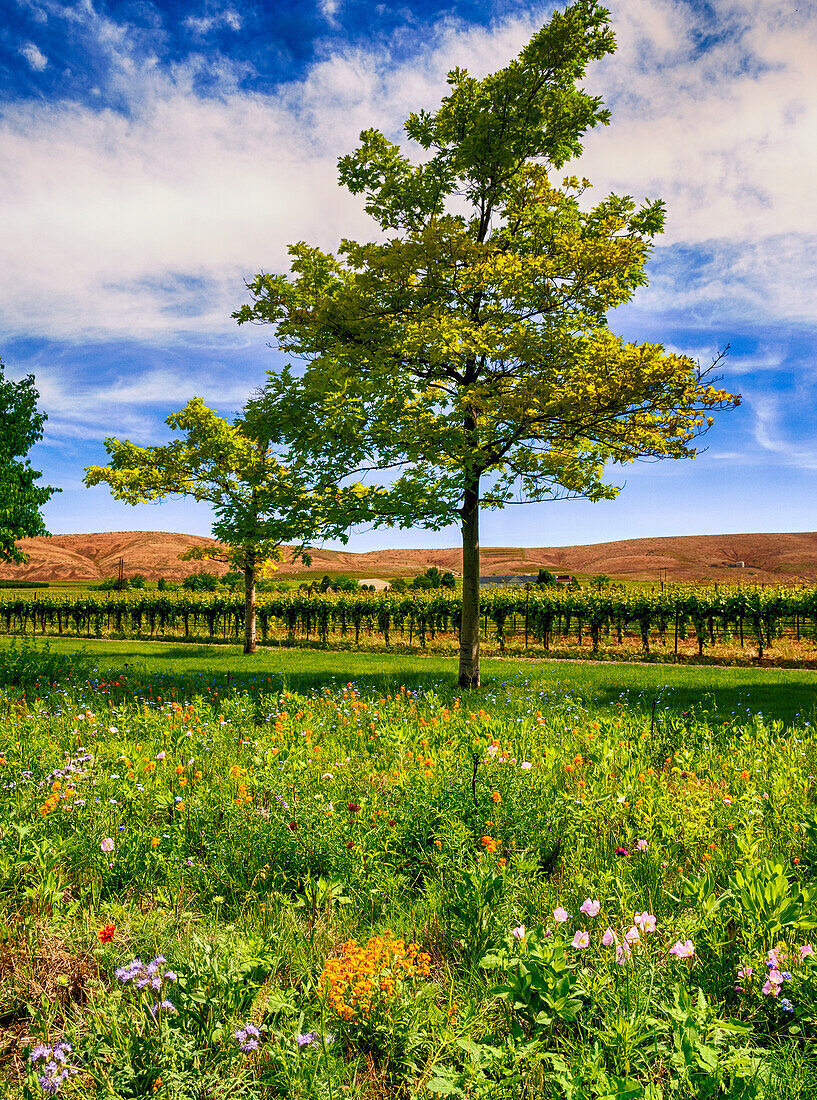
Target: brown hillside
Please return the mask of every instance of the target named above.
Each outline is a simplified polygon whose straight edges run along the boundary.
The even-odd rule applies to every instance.
[[[630,540],[557,548],[482,548],[483,575],[530,574],[545,566],[555,572],[598,573],[633,580],[707,581],[764,583],[794,581],[814,581],[817,577],[817,532],[802,533],[689,536]],[[19,545],[31,557],[25,565],[0,567],[0,577],[33,580],[100,580],[117,574],[119,559],[123,559],[125,576],[141,573],[148,579],[166,578],[177,580],[196,571],[226,572],[227,565],[215,561],[180,562],[177,555],[192,545],[216,544],[211,538],[160,532],[115,532],[100,534],[74,534],[22,540]],[[461,550],[454,548],[439,550],[384,550],[358,554],[347,551],[313,550],[311,573],[342,572],[362,578],[414,575],[432,565],[457,572],[461,567]],[[303,571],[303,566],[281,563],[281,576]],[[744,561],[745,568],[729,568],[726,563]]]

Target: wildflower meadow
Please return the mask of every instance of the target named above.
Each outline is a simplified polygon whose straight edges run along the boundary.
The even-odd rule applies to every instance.
[[[5,688],[0,695],[0,1097],[213,1098],[551,1097],[578,1100],[817,1096],[817,840],[814,709],[760,713],[749,692],[682,694],[670,683],[638,693],[569,688],[554,665],[509,662],[467,697],[452,688],[451,679],[313,675],[290,687],[267,656],[253,671],[234,675],[86,669],[80,660],[51,677]]]

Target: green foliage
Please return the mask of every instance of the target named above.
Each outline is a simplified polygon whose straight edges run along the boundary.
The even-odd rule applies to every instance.
[[[538,585],[551,586],[556,586],[556,576],[548,570],[544,568],[540,568],[538,574],[536,582]]]
[[[222,580],[218,574],[203,572],[199,572],[190,574],[184,578],[181,585],[183,589],[193,592],[214,592],[220,587]]]
[[[243,416],[230,424],[206,406],[200,398],[193,398],[183,409],[167,418],[167,425],[184,436],[166,445],[145,448],[109,437],[105,443],[111,465],[89,467],[86,471],[85,485],[109,484],[114,497],[132,504],[184,495],[213,504],[216,517],[212,530],[220,545],[193,546],[180,556],[188,561],[220,557],[243,572],[245,583],[244,613],[246,653],[255,651],[255,586],[258,575],[280,557],[285,542],[295,543],[292,552],[308,559],[305,543],[320,536],[345,539],[359,493],[357,485],[342,490],[319,474],[310,485],[301,468],[282,465],[272,453],[281,435],[277,424],[262,424],[253,405],[246,406]]]
[[[490,589],[482,594],[484,636],[504,647],[511,635],[547,652],[562,640],[589,638],[596,651],[630,637],[630,655],[639,655],[633,637],[647,654],[658,640],[671,657],[676,615],[680,640],[690,634],[702,654],[715,641],[731,642],[742,632],[748,645],[770,651],[785,625],[798,621],[806,645],[817,632],[817,590],[810,588],[701,588],[677,586],[663,592],[581,589],[541,586]],[[256,610],[264,641],[294,641],[298,633],[323,644],[360,645],[362,632],[388,647],[399,638],[425,647],[436,641],[449,650],[463,614],[463,596],[446,588],[424,591],[398,586],[383,592],[294,590],[262,580]],[[94,637],[110,633],[139,635],[232,637],[241,626],[245,607],[243,579],[239,589],[216,587],[212,592],[112,593],[104,598],[87,591],[76,594],[0,591],[0,631],[31,630],[51,634],[70,632]],[[341,578],[329,585],[347,588]]]
[[[3,363],[0,359],[0,561],[20,563],[26,560],[26,556],[16,547],[16,541],[23,538],[40,536],[48,534],[39,510],[60,489],[35,485],[42,473],[33,469],[26,457],[32,446],[42,438],[46,415],[37,409],[38,392],[35,388],[34,376],[30,375],[17,382],[5,379]]]
[[[8,644],[0,648],[0,685],[13,685],[27,687],[40,682],[47,684],[57,682],[74,672],[80,676],[90,668],[90,660],[83,652],[71,653],[52,649],[48,642],[29,638],[13,638]]]
[[[510,940],[510,958],[501,960],[508,973],[507,982],[492,991],[507,1005],[512,1032],[528,1038],[551,1031],[556,1023],[573,1023],[582,1012],[586,997],[576,980],[575,967],[566,954],[564,943],[542,928],[524,935],[523,941]],[[499,960],[487,958],[483,965],[490,966]]]
[[[431,566],[422,574],[414,578],[409,586],[410,588],[420,590],[448,589],[453,590],[457,587],[453,574],[449,571],[443,572],[435,566]]]
[[[275,423],[288,443],[291,463],[340,479],[356,468],[400,473],[391,483],[361,490],[361,508],[375,524],[437,528],[462,523],[464,592],[460,684],[473,687],[479,679],[478,517],[480,508],[573,495],[609,500],[619,490],[604,479],[606,466],[643,457],[695,457],[694,439],[712,423],[711,411],[738,403],[732,395],[708,384],[697,363],[652,344],[626,343],[609,330],[606,316],[646,283],[645,264],[664,219],[663,203],[610,195],[589,209],[584,199],[590,181],[558,176],[567,161],[580,154],[586,131],[610,121],[601,101],[580,88],[589,64],[615,51],[609,13],[594,0],[575,0],[542,27],[509,66],[480,80],[457,68],[449,72],[449,93],[435,111],[419,110],[404,123],[405,136],[423,150],[416,163],[376,129],[362,131],[358,149],[339,160],[340,182],[363,199],[381,234],[376,244],[343,239],[336,255],[301,242],[290,247],[291,275],[258,274],[249,285],[253,300],[235,313],[237,321],[274,324],[279,350],[307,361],[304,374],[272,373],[264,397],[253,403],[261,422]]]

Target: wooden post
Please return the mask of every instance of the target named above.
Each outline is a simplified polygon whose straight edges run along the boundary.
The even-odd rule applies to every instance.
[[[679,608],[676,600],[675,607],[675,615],[674,638],[674,660],[677,664],[678,652],[679,622]]]

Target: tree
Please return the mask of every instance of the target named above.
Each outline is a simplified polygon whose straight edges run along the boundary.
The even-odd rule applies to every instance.
[[[256,652],[256,582],[261,568],[280,558],[284,543],[296,543],[296,554],[308,559],[304,544],[319,537],[345,537],[346,515],[352,515],[356,486],[341,491],[322,481],[310,486],[292,470],[280,464],[273,455],[275,436],[272,426],[261,434],[250,413],[230,424],[206,406],[200,398],[193,398],[182,410],[168,417],[166,423],[185,437],[160,446],[142,447],[110,437],[104,442],[111,461],[108,466],[90,466],[86,471],[85,485],[92,486],[103,482],[109,485],[114,497],[131,504],[184,495],[213,504],[216,518],[211,531],[221,545],[214,547],[193,547],[181,556],[188,559],[224,556],[243,573],[245,594],[244,653]]]
[[[626,343],[610,331],[606,315],[646,282],[644,267],[653,237],[663,229],[664,203],[610,195],[589,209],[584,198],[590,182],[567,176],[559,185],[550,177],[581,151],[585,131],[610,119],[600,100],[577,87],[589,63],[614,51],[608,12],[594,0],[576,0],[541,29],[509,66],[479,81],[458,68],[449,73],[450,91],[436,111],[411,114],[403,129],[424,154],[416,165],[378,130],[363,131],[359,148],[339,161],[340,181],[358,195],[382,231],[375,244],[342,240],[337,256],[300,242],[290,248],[291,275],[259,274],[247,285],[254,300],[233,314],[239,322],[272,323],[281,349],[306,361],[303,374],[270,374],[266,394],[267,416],[301,401],[309,412],[292,425],[290,458],[319,469],[379,471],[390,479],[370,494],[371,515],[376,523],[439,529],[458,520],[462,528],[463,586],[459,682],[465,688],[479,685],[479,509],[574,495],[596,500],[614,497],[619,490],[603,480],[606,466],[646,456],[694,457],[693,439],[711,423],[710,411],[737,401],[709,383],[696,363],[653,344]]]
[[[38,393],[34,385],[34,375],[28,375],[19,382],[5,380],[3,363],[0,358],[0,561],[22,563],[28,558],[15,544],[18,539],[48,534],[39,510],[58,489],[34,484],[42,473],[32,468],[26,456],[33,445],[42,438],[46,414],[37,410]]]

